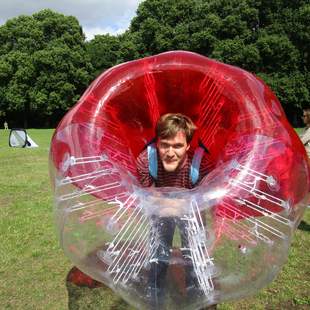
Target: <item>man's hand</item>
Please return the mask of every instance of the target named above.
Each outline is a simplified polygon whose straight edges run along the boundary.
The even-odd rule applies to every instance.
[[[149,210],[152,214],[156,214],[161,217],[180,217],[185,214],[188,208],[188,206],[185,199],[175,199],[159,197],[150,197],[149,206]]]

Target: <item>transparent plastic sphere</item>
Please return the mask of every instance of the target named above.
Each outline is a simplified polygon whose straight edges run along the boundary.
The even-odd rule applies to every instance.
[[[194,53],[176,51],[122,64],[105,71],[91,85],[79,101],[64,117],[53,136],[50,153],[50,173],[55,195],[55,214],[61,245],[65,253],[78,268],[95,279],[106,284],[131,304],[140,309],[147,309],[154,305],[154,296],[161,298],[155,305],[158,309],[198,309],[208,305],[253,294],[272,280],[286,261],[293,232],[299,223],[309,199],[309,168],[305,150],[298,137],[289,124],[276,97],[259,78],[239,68],[223,64]],[[182,113],[190,117],[199,128],[190,146],[195,149],[199,140],[206,146],[214,164],[212,171],[193,189],[142,187],[137,178],[136,159],[154,135],[154,127],[161,114],[170,113]],[[159,215],[168,212],[172,207],[175,211],[166,217],[172,223],[173,247],[162,249],[162,254],[158,255],[160,226]],[[148,285],[153,266],[167,268],[164,284],[155,293]]]

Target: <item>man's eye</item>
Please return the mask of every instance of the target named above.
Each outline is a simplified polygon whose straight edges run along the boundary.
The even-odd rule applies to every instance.
[[[167,144],[162,143],[161,146],[163,148],[168,148],[170,146]]]

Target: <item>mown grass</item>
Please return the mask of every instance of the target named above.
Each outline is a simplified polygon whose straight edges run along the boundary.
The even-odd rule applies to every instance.
[[[109,290],[101,287],[96,289],[80,288],[66,284],[66,277],[72,266],[70,262],[64,255],[59,246],[54,226],[52,199],[48,173],[48,156],[50,140],[53,130],[38,130],[34,129],[27,131],[35,142],[39,144],[39,148],[27,149],[16,149],[8,147],[8,132],[0,129],[0,277],[0,309],[112,309],[119,310],[130,308]],[[240,301],[225,303],[218,306],[219,310],[252,309],[309,309],[310,275],[309,253],[310,243],[310,209],[308,209],[301,224],[294,237],[288,261],[274,282],[255,296]]]
[[[40,146],[39,148],[27,149],[16,149],[8,147],[8,141],[7,132],[1,130],[0,135],[0,207],[1,260],[0,267],[1,285],[0,304],[3,309],[66,309],[67,299],[66,292],[64,288],[64,276],[70,266],[69,262],[64,256],[57,243],[53,222],[52,203],[48,172],[48,150],[52,130],[29,130],[29,134]]]

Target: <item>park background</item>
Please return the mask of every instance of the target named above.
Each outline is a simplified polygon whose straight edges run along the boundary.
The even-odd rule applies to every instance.
[[[31,15],[23,15],[10,19],[0,27],[0,125],[7,121],[10,127],[41,128],[27,130],[39,147],[34,149],[13,149],[8,147],[8,131],[0,130],[0,276],[0,309],[128,309],[128,307],[109,291],[98,288],[94,289],[69,287],[65,279],[72,266],[59,247],[53,222],[52,197],[48,173],[48,157],[50,140],[55,127],[66,112],[73,106],[89,85],[101,72],[117,64],[170,50],[189,50],[243,68],[261,77],[277,95],[293,127],[301,127],[301,110],[310,103],[310,75],[309,71],[310,51],[310,1],[224,0],[144,0],[140,5],[126,32],[119,35],[97,35],[87,42],[82,28],[77,18],[46,9]],[[310,303],[309,293],[310,289],[309,281],[310,215],[308,210],[293,239],[288,262],[276,280],[256,296],[240,301],[222,304],[218,309],[309,309]]]

